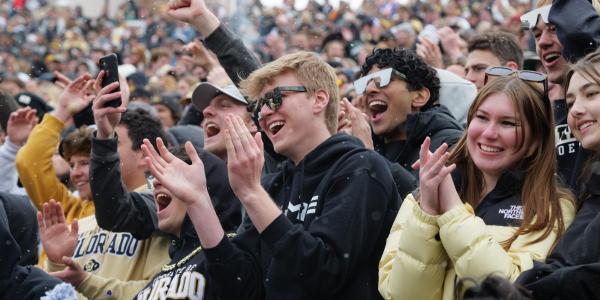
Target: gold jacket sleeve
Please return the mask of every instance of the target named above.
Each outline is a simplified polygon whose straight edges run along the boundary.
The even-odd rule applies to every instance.
[[[67,223],[71,223],[74,218],[80,218],[94,214],[94,206],[92,201],[81,199],[72,195],[67,188],[57,179],[52,163],[52,157],[57,147],[60,140],[60,133],[64,126],[62,122],[49,114],[46,114],[41,123],[34,127],[29,137],[27,142],[19,151],[16,158],[16,165],[20,179],[28,194],[37,209],[41,209],[43,204],[51,199],[54,199],[62,204],[65,214]]]

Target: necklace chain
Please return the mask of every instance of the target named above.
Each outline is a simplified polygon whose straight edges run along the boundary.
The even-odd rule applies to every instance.
[[[201,245],[187,255],[181,259],[176,263],[172,264],[166,264],[162,267],[161,271],[164,272],[168,272],[174,270],[172,269],[178,268],[182,266],[189,261],[189,260],[203,249]],[[227,238],[232,238],[237,235],[234,233],[230,233],[226,234]]]

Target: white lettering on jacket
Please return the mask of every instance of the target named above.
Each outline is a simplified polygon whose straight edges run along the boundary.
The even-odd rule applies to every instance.
[[[315,214],[318,203],[319,196],[317,195],[316,195],[311,198],[311,200],[309,204],[305,203],[293,204],[290,202],[285,213],[286,217],[288,211],[292,213],[294,213],[298,212],[297,216],[296,214],[296,219],[300,221],[304,221],[306,216],[306,215]]]
[[[204,298],[206,280],[202,274],[193,270],[196,268],[195,263],[161,275],[154,279],[151,285],[140,292],[138,294],[136,299],[141,300],[181,299],[200,300]]]
[[[132,257],[136,254],[140,240],[135,239],[130,233],[114,233],[110,235],[110,240],[107,241],[107,233],[103,231],[100,231],[92,235],[80,235],[74,252],[73,257],[76,258],[88,255],[101,254],[107,253],[111,255]]]
[[[499,214],[503,215],[504,219],[513,219],[522,220],[523,218],[523,210],[521,205],[510,205],[512,206],[508,209],[499,209]]]

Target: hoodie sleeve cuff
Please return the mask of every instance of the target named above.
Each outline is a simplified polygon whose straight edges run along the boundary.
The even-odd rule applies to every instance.
[[[263,240],[270,246],[273,247],[293,226],[289,219],[284,215],[280,214],[260,235]]]
[[[92,145],[91,158],[97,161],[104,162],[110,162],[120,159],[117,151],[118,140],[118,136],[116,135],[111,139],[100,139],[96,138],[96,132],[94,132],[92,139]]]
[[[5,141],[4,146],[8,152],[12,154],[12,155],[16,155],[18,151],[22,146],[23,145],[17,145],[11,142],[9,138],[7,137]]]
[[[229,259],[230,257],[234,255],[234,248],[229,239],[225,234],[221,241],[214,247],[206,249],[205,247],[204,252],[207,259],[210,263],[223,263]]]

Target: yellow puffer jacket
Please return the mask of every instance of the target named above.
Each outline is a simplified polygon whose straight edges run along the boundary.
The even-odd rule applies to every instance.
[[[527,244],[543,233],[539,232],[519,236],[506,252],[499,242],[509,239],[517,228],[505,226],[490,226],[485,224],[483,220],[475,215],[471,206],[467,204],[453,209],[440,216],[431,216],[423,211],[410,193],[404,201],[391,229],[379,266],[379,290],[384,299],[455,299],[455,285],[459,280],[468,278],[480,281],[490,274],[494,273],[513,281],[525,270],[532,268],[534,260],[543,261],[546,257],[556,239],[556,230],[544,240],[533,244]],[[561,205],[565,226],[570,225],[576,211],[571,201],[561,199]]]

